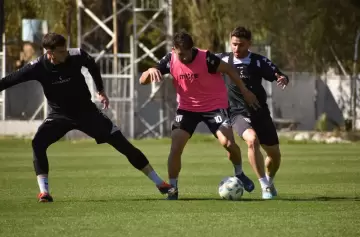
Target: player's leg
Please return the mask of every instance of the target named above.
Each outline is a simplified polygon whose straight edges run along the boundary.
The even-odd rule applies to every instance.
[[[270,116],[268,116],[263,119],[263,124],[261,128],[260,126],[262,132],[260,140],[260,144],[265,151],[267,155],[265,162],[267,177],[271,186],[271,191],[273,196],[277,196],[277,191],[274,184],[274,179],[276,174],[279,169],[281,161],[281,154],[279,144],[279,140],[275,126]]]
[[[46,151],[49,146],[57,141],[62,137],[69,131],[73,129],[73,125],[70,120],[62,117],[49,116],[42,124],[38,129],[32,141],[33,157],[33,161],[35,172],[37,176],[38,186],[39,184],[40,193],[38,197],[40,202],[52,202],[53,200],[49,193],[49,185],[48,181],[49,165]]]
[[[171,141],[171,145],[170,152],[168,158],[168,173],[170,184],[178,190],[178,179],[181,169],[181,156],[186,145],[188,141],[194,132],[198,123],[200,122],[200,117],[198,113],[191,112],[182,110],[177,110],[176,116],[172,126]],[[178,200],[178,191],[176,193],[168,196],[168,200]]]
[[[78,129],[82,131],[95,139],[98,144],[105,143],[105,142],[109,144],[126,157],[132,166],[137,169],[144,173],[149,179],[153,181],[161,193],[163,194],[167,193],[172,190],[172,187],[161,179],[152,167],[149,162],[146,156],[137,148],[125,138],[117,126],[104,114],[100,110],[96,110],[91,113],[89,113],[82,119],[78,121]],[[93,126],[94,123],[97,126]]]
[[[235,176],[239,178],[243,182],[245,190],[249,192],[253,191],[254,187],[253,181],[248,178],[244,173],[242,167],[242,161],[240,147],[236,144],[233,133],[228,116],[226,110],[215,110],[207,113],[203,113],[203,121],[206,123],[210,130],[219,141],[222,146],[228,151],[230,161],[231,161],[234,167],[235,172]]]
[[[171,192],[171,186],[165,182],[162,178],[160,178],[156,171],[152,167],[144,153],[127,140],[123,135],[120,130],[117,130],[112,132],[107,142],[109,144],[115,148],[119,152],[126,156],[126,157],[133,167],[139,170],[147,176],[157,187],[162,194],[167,194],[165,193]]]
[[[265,162],[267,177],[268,180],[271,186],[271,191],[273,196],[277,196],[277,191],[274,184],[274,179],[276,174],[280,167],[281,159],[281,154],[279,144],[271,145],[267,145],[263,144],[262,147],[265,151],[267,155]]]
[[[265,174],[264,158],[260,150],[260,144],[256,133],[252,127],[251,128],[250,119],[245,117],[241,115],[237,115],[232,119],[233,123],[232,125],[237,134],[242,137],[247,144],[248,148],[248,158],[251,165],[259,181],[262,191],[264,199],[270,199],[271,195],[266,191],[270,186]]]
[[[259,143],[260,141],[261,146],[265,151],[267,155],[265,162],[266,172],[267,178],[269,182],[271,192],[273,196],[277,196],[277,191],[274,185],[273,181],[278,170],[280,166],[281,159],[281,155],[279,147],[279,141],[276,129],[270,116],[270,115],[262,116],[261,120],[257,121],[256,125],[254,128],[259,138]]]

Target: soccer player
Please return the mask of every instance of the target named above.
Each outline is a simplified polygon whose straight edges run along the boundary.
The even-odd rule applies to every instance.
[[[245,101],[254,108],[258,108],[258,99],[245,86],[236,71],[228,64],[222,61],[215,55],[208,51],[195,48],[193,42],[192,37],[187,33],[183,31],[176,33],[173,37],[173,50],[160,60],[156,67],[151,68],[144,72],[139,80],[142,85],[152,82],[157,82],[162,79],[162,75],[170,73],[173,77],[173,83],[177,93],[178,109],[173,124],[171,138],[172,142],[170,152],[168,159],[168,173],[171,185],[177,189],[178,178],[181,168],[181,155],[186,144],[194,132],[199,122],[203,121],[219,141],[220,143],[231,155],[230,159],[234,166],[235,170],[235,174],[244,184],[246,191],[251,192],[254,188],[254,184],[243,172],[240,150],[234,140],[233,132],[229,123],[227,112],[228,104],[227,91],[225,83],[220,73],[226,73],[244,96]],[[178,200],[178,192],[168,194],[168,200]]]
[[[281,156],[278,136],[266,101],[267,95],[265,90],[262,85],[262,78],[271,82],[276,81],[278,86],[285,88],[289,81],[288,77],[281,72],[269,59],[263,56],[249,51],[251,44],[251,32],[243,27],[237,27],[231,33],[231,44],[232,52],[217,54],[221,59],[234,67],[246,85],[247,88],[254,93],[259,100],[260,104],[260,109],[255,110],[247,106],[241,92],[234,83],[230,82],[227,83],[230,108],[230,117],[232,125],[237,134],[245,140],[248,146],[248,156],[251,164],[259,180],[262,190],[262,195],[264,199],[270,199],[274,196],[278,196],[273,180],[280,166]],[[265,175],[264,159],[260,151],[260,143],[267,155],[265,162],[266,170]]]
[[[43,48],[46,49],[46,53],[17,71],[10,74],[0,80],[0,91],[4,90],[17,84],[32,80],[36,80],[41,84],[51,110],[48,116],[39,128],[32,141],[33,155],[33,161],[40,192],[38,196],[39,202],[52,202],[53,199],[49,191],[48,177],[49,169],[48,160],[46,152],[48,147],[57,141],[69,131],[75,129],[82,131],[95,139],[98,144],[107,143],[111,145],[122,154],[126,156],[129,161],[136,169],[140,170],[154,182],[161,193],[165,194],[175,189],[162,180],[153,169],[148,160],[142,152],[131,144],[123,135],[119,129],[106,115],[101,112],[91,100],[91,95],[81,71],[82,66],[87,67],[94,80],[98,93],[98,97],[106,110],[109,105],[109,100],[104,91],[103,83],[100,72],[93,58],[80,48],[66,50],[66,39],[61,35],[54,33],[49,33],[44,36],[42,43]]]

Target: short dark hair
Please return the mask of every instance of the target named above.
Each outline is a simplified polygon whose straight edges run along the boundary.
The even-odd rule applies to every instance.
[[[182,30],[174,34],[173,39],[173,45],[175,48],[179,48],[180,47],[187,50],[192,48],[194,45],[193,40],[190,34],[185,31],[186,30]]]
[[[62,47],[66,45],[66,41],[65,37],[59,34],[55,33],[48,33],[43,37],[42,42],[42,47],[46,49],[49,49],[53,50],[57,47]]]
[[[251,31],[245,28],[246,27],[239,26],[234,29],[233,30],[230,35],[230,37],[232,37],[243,38],[247,40],[251,40],[252,36]]]

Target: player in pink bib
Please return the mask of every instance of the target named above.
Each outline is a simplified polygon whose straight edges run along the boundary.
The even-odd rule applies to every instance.
[[[227,89],[221,76],[219,73],[211,74],[208,72],[207,61],[207,51],[203,50],[197,49],[197,55],[190,64],[183,64],[178,58],[173,49],[170,60],[170,72],[174,79],[173,82],[175,89],[176,87],[177,95],[178,109],[194,112],[207,112],[219,109],[228,109]]]
[[[199,122],[204,122],[226,150],[231,154],[230,159],[234,166],[235,170],[235,176],[239,178],[244,184],[245,189],[250,193],[254,188],[254,184],[244,173],[242,169],[242,163],[240,150],[235,142],[232,129],[230,125],[227,113],[228,105],[228,98],[226,85],[220,73],[226,73],[239,88],[248,104],[255,108],[259,107],[257,97],[248,90],[233,67],[223,61],[215,55],[205,50],[198,49],[194,47],[192,38],[187,32],[179,32],[174,35],[173,40],[173,50],[160,60],[157,66],[149,69],[143,73],[140,79],[140,83],[144,85],[153,82],[157,82],[162,79],[162,75],[170,73],[174,78],[173,83],[177,93],[178,108],[173,124],[171,137],[172,141],[171,148],[168,160],[168,173],[171,185],[177,189],[177,184],[178,178],[181,168],[181,155],[186,144],[191,137]],[[178,191],[167,196],[169,200],[178,200]]]

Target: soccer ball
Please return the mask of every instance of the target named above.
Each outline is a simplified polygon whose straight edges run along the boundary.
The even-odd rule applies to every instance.
[[[242,182],[236,177],[226,177],[220,182],[218,190],[219,195],[224,199],[229,200],[240,200],[243,194],[244,190],[244,188]]]

